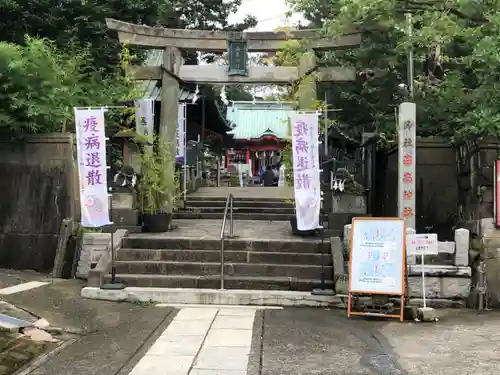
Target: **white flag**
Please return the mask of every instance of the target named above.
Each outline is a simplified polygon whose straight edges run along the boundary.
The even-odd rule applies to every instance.
[[[186,103],[178,103],[178,119],[176,137],[176,163],[184,163],[185,153],[185,146],[186,138],[185,140],[186,128]]]
[[[292,142],[294,182],[294,191],[297,222],[297,229],[302,231],[313,230],[319,228],[319,221],[321,202],[320,175],[319,169],[318,137],[318,115],[315,113],[304,114],[296,113],[291,116],[292,130]]]
[[[138,135],[144,136],[147,140],[149,146],[148,148],[152,151],[153,140],[154,132],[154,106],[155,102],[154,99],[141,99],[134,101],[135,107],[135,111],[136,131]]]
[[[105,134],[104,109],[75,109],[75,122],[80,193],[81,215],[81,225],[84,227],[99,227],[111,224],[109,217],[109,201],[107,181],[106,138]]]

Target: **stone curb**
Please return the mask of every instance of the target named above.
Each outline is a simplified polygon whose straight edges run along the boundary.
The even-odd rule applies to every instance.
[[[327,296],[314,296],[307,292],[263,290],[225,290],[203,289],[155,288],[128,287],[123,290],[104,290],[94,287],[84,287],[81,292],[81,296],[85,298],[111,301],[118,302],[150,302],[176,304],[233,305],[285,306],[288,307],[332,307],[342,303],[347,296],[343,295]]]

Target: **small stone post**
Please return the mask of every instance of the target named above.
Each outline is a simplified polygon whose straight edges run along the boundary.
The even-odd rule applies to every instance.
[[[350,243],[352,228],[352,224],[346,224],[348,225],[344,225],[343,238],[344,245],[344,249],[347,254],[349,254],[350,250]]]
[[[469,248],[470,234],[469,230],[463,228],[455,230],[455,251],[454,264],[457,266],[469,266]]]

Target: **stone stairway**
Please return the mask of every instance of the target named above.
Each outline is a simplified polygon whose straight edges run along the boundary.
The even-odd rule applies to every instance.
[[[327,288],[332,288],[333,281],[332,273],[333,271],[329,240],[322,243],[318,238],[304,239],[290,239],[225,239],[225,289],[261,289],[307,291],[320,286],[323,272]],[[159,236],[140,234],[131,234],[123,239],[122,245],[117,255],[117,278],[123,281],[129,286],[177,288],[205,288],[218,289],[220,285],[220,241],[215,238],[190,238]],[[238,227],[257,225],[263,222],[239,221]]]
[[[235,197],[233,203],[233,218],[236,220],[259,220],[288,221],[295,213],[292,201],[290,199],[268,198],[241,198]],[[174,218],[181,219],[222,219],[226,201],[226,197],[188,197],[184,208],[175,214]]]

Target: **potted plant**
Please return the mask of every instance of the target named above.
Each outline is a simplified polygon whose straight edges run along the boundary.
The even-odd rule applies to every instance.
[[[173,212],[178,207],[179,201],[179,191],[178,176],[175,171],[175,158],[169,146],[159,139],[155,139],[153,151],[151,151],[145,146],[141,156],[141,176],[138,187],[143,217],[143,231],[156,233],[169,231]]]

